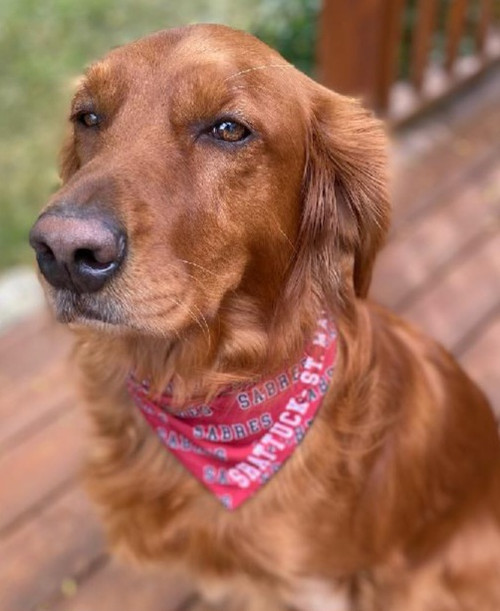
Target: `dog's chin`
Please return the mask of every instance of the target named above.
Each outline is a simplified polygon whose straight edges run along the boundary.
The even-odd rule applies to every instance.
[[[64,290],[53,290],[48,294],[50,304],[57,320],[62,323],[72,326],[82,326],[91,327],[106,331],[111,331],[116,332],[126,327],[126,321],[119,305],[111,303],[106,300],[94,295],[80,294]]]

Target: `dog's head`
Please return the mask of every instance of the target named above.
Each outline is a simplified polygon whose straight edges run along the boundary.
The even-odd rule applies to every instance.
[[[364,298],[368,289],[374,257],[383,239],[388,221],[385,168],[384,137],[377,121],[355,101],[323,88],[288,64],[279,54],[251,36],[222,26],[204,25],[162,32],[115,50],[88,70],[72,102],[71,132],[62,152],[62,187],[49,202],[30,233],[50,301],[61,320],[137,334],[175,338],[197,325],[212,330],[231,309],[246,309],[265,326],[279,315],[314,317],[321,307],[348,312],[356,295]]]

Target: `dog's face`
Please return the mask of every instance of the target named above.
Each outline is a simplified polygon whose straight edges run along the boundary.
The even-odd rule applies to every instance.
[[[116,50],[90,68],[77,91],[71,109],[71,133],[62,153],[62,188],[56,193],[35,225],[31,235],[50,300],[60,320],[169,337],[195,324],[210,325],[229,302],[238,297],[253,301],[268,316],[282,299],[298,299],[303,291],[338,293],[351,287],[360,294],[365,293],[373,258],[383,236],[387,215],[380,136],[376,123],[353,102],[322,89],[283,60],[278,54],[251,36],[219,26],[199,26],[162,32]]]

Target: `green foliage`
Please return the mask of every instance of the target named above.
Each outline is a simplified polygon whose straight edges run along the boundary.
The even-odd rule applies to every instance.
[[[301,70],[309,74],[313,74],[315,61],[316,35],[316,25],[321,3],[320,0],[267,0],[257,5],[256,10],[256,16],[251,27],[252,32],[271,46],[279,50],[282,55]]]

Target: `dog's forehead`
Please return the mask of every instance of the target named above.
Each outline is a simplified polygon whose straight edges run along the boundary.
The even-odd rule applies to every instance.
[[[197,83],[204,76],[206,81],[214,78],[225,87],[236,86],[236,80],[244,80],[256,85],[260,80],[280,80],[280,72],[293,71],[293,67],[275,51],[254,37],[246,33],[223,26],[209,25],[199,25],[162,31],[113,50],[102,60],[91,66],[86,75],[86,83],[90,89],[101,89],[112,83],[115,76],[133,86],[137,83],[141,87],[167,84],[174,87],[190,82]]]
[[[298,80],[306,78],[275,51],[251,35],[222,26],[199,25],[175,30],[162,31],[112,51],[101,61],[93,65],[87,73],[83,89],[98,101],[104,111],[122,107],[122,118],[131,112],[143,111],[146,104],[148,112],[143,114],[144,122],[158,113],[163,117],[168,115],[172,125],[185,125],[192,121],[208,119],[226,112],[244,117],[257,128],[262,117],[262,108],[266,108],[266,131],[280,130],[287,117],[294,116],[300,123],[307,88],[298,86]]]
[[[181,63],[196,59],[209,59],[222,63],[232,63],[240,65],[247,65],[272,61],[279,61],[286,63],[279,53],[255,37],[245,32],[220,25],[206,24],[200,24],[191,26],[161,31],[140,39],[129,45],[123,46],[122,50],[138,54],[155,65],[160,57],[174,62]]]

